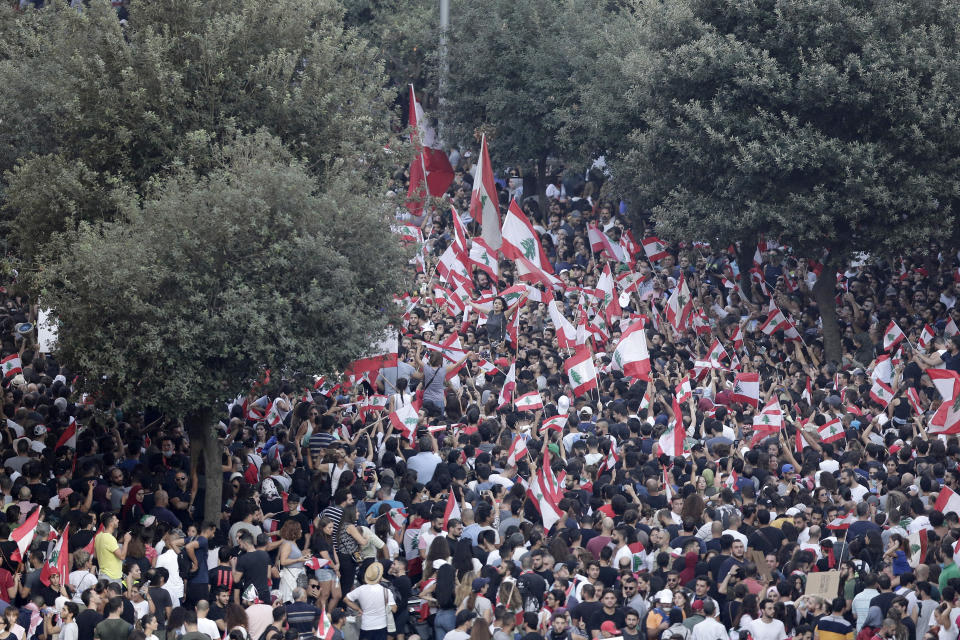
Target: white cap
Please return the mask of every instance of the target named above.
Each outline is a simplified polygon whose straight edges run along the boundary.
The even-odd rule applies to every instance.
[[[570,401],[568,397],[562,394],[557,401],[557,407],[559,415],[565,415],[569,412]]]
[[[659,603],[667,604],[673,602],[673,592],[669,589],[664,589],[656,593],[655,600]]]

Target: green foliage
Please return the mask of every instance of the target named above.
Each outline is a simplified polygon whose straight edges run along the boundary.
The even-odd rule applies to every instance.
[[[386,71],[393,86],[402,87],[412,82],[417,89],[418,99],[423,100],[430,82],[434,80],[430,73],[430,59],[436,50],[438,40],[439,16],[437,0],[344,0],[345,15],[344,20],[347,27],[354,28],[377,51],[378,57],[384,61]]]
[[[374,199],[358,195],[358,174],[340,170],[330,173],[326,190],[320,191],[305,162],[295,160],[278,139],[262,131],[214,150],[214,167],[202,178],[190,167],[179,168],[139,204],[126,199],[120,208],[124,222],[84,223],[60,240],[56,258],[42,273],[43,299],[59,320],[59,356],[86,376],[90,386],[132,408],[149,404],[181,417],[200,407],[212,407],[242,391],[242,383],[257,378],[265,367],[287,376],[332,372],[364,352],[383,328],[394,308],[388,293],[399,289],[403,251],[388,231],[389,211]]]
[[[43,10],[18,13],[3,27],[0,49],[0,164],[5,190],[23,193],[39,187],[28,170],[16,170],[17,161],[38,162],[48,170],[106,193],[128,186],[135,193],[145,194],[157,176],[170,175],[185,163],[202,173],[215,166],[212,151],[239,132],[252,132],[264,128],[277,137],[323,182],[342,163],[360,173],[365,185],[377,184],[389,159],[382,152],[393,117],[390,108],[396,93],[386,88],[382,64],[360,36],[342,26],[342,7],[334,0],[294,0],[186,3],[141,3],[133,7],[129,26],[122,28],[107,0],[94,0],[82,15],[60,3],[50,3]],[[79,209],[74,219],[111,219],[116,212],[111,201],[98,207],[70,191],[47,195],[57,208],[41,216],[55,224],[54,212]],[[23,227],[39,214],[27,198],[4,202],[4,217],[8,225]],[[35,252],[47,237],[18,238],[27,253]],[[67,228],[65,219],[44,230]]]
[[[572,82],[577,70],[592,65],[583,43],[595,36],[595,22],[604,18],[603,3],[593,0],[532,0],[525,2],[502,0],[480,3],[462,0],[452,2],[448,70],[443,112],[447,142],[476,145],[479,140],[477,131],[482,129],[490,134],[490,151],[494,165],[523,164],[545,158],[559,150],[561,127],[579,98]]]
[[[633,25],[642,46],[618,64],[626,85],[632,131],[611,162],[622,193],[631,200],[635,213],[653,212],[659,231],[672,238],[738,240],[763,231],[813,258],[828,250],[834,265],[857,251],[891,255],[952,227],[960,184],[960,129],[954,97],[960,93],[960,3],[955,0],[922,1],[850,0],[644,0],[637,5]]]

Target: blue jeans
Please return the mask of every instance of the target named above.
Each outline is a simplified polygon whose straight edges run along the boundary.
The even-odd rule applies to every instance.
[[[443,609],[436,612],[434,619],[434,640],[442,640],[447,633],[456,627],[456,609]]]

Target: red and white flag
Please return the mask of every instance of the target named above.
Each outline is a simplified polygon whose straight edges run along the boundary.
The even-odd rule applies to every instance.
[[[325,567],[331,562],[323,557],[313,556],[304,562],[304,568],[311,570],[316,570]]]
[[[650,364],[649,355],[644,328],[643,320],[634,323],[623,333],[612,355],[613,369],[623,372],[625,376],[638,380],[649,380]]]
[[[446,154],[437,147],[436,134],[425,118],[421,105],[416,99],[414,88],[409,85],[409,124],[411,128],[411,141],[418,153],[411,162],[407,206],[415,216],[422,213],[425,196],[439,197],[444,194],[454,179],[453,169]]]
[[[40,580],[45,586],[50,586],[50,575],[55,573],[59,575],[61,585],[66,585],[68,576],[70,571],[70,557],[68,543],[68,526],[64,526],[63,533],[57,538],[55,543],[50,546],[46,560],[41,570]],[[52,529],[51,533],[56,533]]]
[[[593,389],[597,389],[597,371],[594,364],[592,354],[588,348],[583,347],[579,347],[573,356],[565,360],[564,365],[564,369],[568,376],[569,382],[575,396],[580,396]]]
[[[494,281],[498,279],[499,275],[499,264],[496,251],[489,246],[482,238],[478,237],[472,239],[469,255],[469,263],[484,272]]]
[[[945,326],[944,333],[945,336],[950,337],[960,334],[960,330],[957,325],[954,319],[951,316]]]
[[[603,232],[596,224],[592,222],[588,224],[588,239],[590,243],[592,252],[600,254],[608,259],[623,262],[628,262],[628,259],[622,247],[618,244],[614,244],[606,233]]]
[[[934,508],[937,511],[943,513],[955,513],[960,515],[960,494],[947,487],[943,487],[938,495]]]
[[[540,431],[542,432],[547,430],[554,431],[558,433],[562,433],[568,419],[567,416],[557,415],[543,421]]]
[[[498,407],[501,408],[511,403],[516,387],[515,362],[514,360],[511,364],[502,387],[501,388],[498,399],[499,403]]]
[[[41,507],[37,507],[25,520],[23,524],[16,528],[10,535],[9,540],[17,543],[17,549],[11,553],[11,560],[15,562],[25,562],[29,547],[35,535],[37,526],[39,522]]]
[[[778,398],[772,397],[762,410],[760,414],[754,417],[753,422],[754,430],[758,432],[769,433],[779,431],[783,425],[783,415]]]
[[[682,404],[688,401],[692,396],[692,386],[689,375],[681,380],[676,387],[675,392],[675,396],[679,404]]]
[[[801,394],[801,398],[807,402],[807,405],[812,407],[813,403],[812,400],[811,377],[807,376],[804,390]]]
[[[548,304],[548,311],[554,326],[559,348],[576,348],[576,329],[572,323],[563,315],[556,300],[551,300]]]
[[[960,393],[960,374],[951,370],[943,369],[927,369],[925,373],[929,376],[943,401],[930,419],[927,433],[946,434],[960,433],[960,410],[956,409],[957,398]]]
[[[502,242],[500,228],[499,201],[492,171],[487,143],[484,134],[481,140],[481,145],[471,197],[469,212],[472,219],[480,223],[481,227],[481,237],[487,246],[494,251],[501,249]]]
[[[923,415],[924,411],[923,411],[918,392],[915,387],[910,387],[906,390],[905,394],[912,409],[918,415]]]
[[[929,324],[925,324],[918,339],[917,343],[920,348],[925,349],[931,344],[936,334],[933,328]]]
[[[538,391],[532,391],[517,398],[514,404],[516,411],[534,411],[543,408],[543,403],[541,395]]]
[[[719,362],[725,359],[729,359],[728,355],[719,340],[715,338],[710,347],[707,358],[709,360]]]
[[[673,403],[674,421],[673,426],[669,429],[659,438],[658,443],[660,454],[675,457],[681,456],[685,453],[684,442],[686,432],[683,425],[682,414],[679,404],[674,397]]]
[[[883,340],[883,347],[884,351],[892,351],[905,337],[902,331],[896,323],[895,321],[891,320],[884,333]]]
[[[15,375],[22,372],[22,363],[18,354],[12,354],[0,360],[0,370],[2,370],[3,376],[4,378]]]
[[[889,403],[893,398],[894,394],[892,388],[879,379],[875,379],[870,390],[870,398],[873,400],[883,408],[886,408]]]
[[[655,236],[651,236],[643,239],[642,241],[643,249],[649,262],[657,262],[669,255],[666,245],[660,239]]]
[[[742,326],[738,324],[733,334],[730,338],[736,351],[742,350],[744,341],[743,336],[742,330]]]
[[[683,275],[681,275],[680,280],[667,302],[666,313],[667,320],[673,327],[676,331],[682,331],[689,323],[693,308],[693,301]]]
[[[415,401],[409,403],[393,412],[389,413],[389,419],[394,428],[412,443],[415,439],[419,417],[419,404]]]
[[[460,506],[456,498],[454,490],[451,488],[448,493],[448,498],[445,508],[443,529],[445,532],[451,519],[461,519],[461,511]]]
[[[844,517],[837,517],[826,525],[828,529],[835,530],[847,530],[856,520],[852,512]]]
[[[818,428],[818,433],[822,442],[831,442],[845,437],[845,433],[842,422],[838,417]]]
[[[546,254],[541,245],[540,240],[532,225],[515,200],[512,200],[509,206],[507,215],[504,220],[501,233],[503,243],[501,249],[505,257],[512,259],[523,257],[546,272],[552,274],[553,269]]]
[[[531,478],[527,493],[541,514],[545,530],[549,531],[552,527],[564,515],[558,505],[561,497],[559,484],[550,466],[550,457],[549,450],[545,448],[542,462],[535,475]]]
[[[68,447],[75,450],[77,443],[77,424],[74,417],[70,417],[68,426],[58,440],[54,448],[55,451],[61,447]]]
[[[509,466],[516,467],[519,460],[523,458],[523,456],[527,454],[527,447],[526,440],[521,435],[517,434],[514,438],[508,451],[507,465]]]
[[[757,408],[759,407],[759,374],[755,372],[751,373],[737,373],[734,379],[734,386],[732,392],[732,401],[745,403]]]
[[[620,307],[617,293],[615,289],[615,285],[609,263],[605,265],[601,275],[597,282],[597,290],[602,293],[603,298],[600,304],[603,312],[608,323],[612,323],[614,318],[622,316],[622,311]]]
[[[335,634],[336,630],[329,618],[329,617],[325,610],[322,606],[316,631],[316,637],[320,640],[332,640]]]

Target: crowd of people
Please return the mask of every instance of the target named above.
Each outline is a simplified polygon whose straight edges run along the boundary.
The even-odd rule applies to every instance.
[[[696,238],[678,244],[647,243],[654,230],[628,221],[616,204],[597,199],[597,174],[552,181],[546,212],[530,197],[517,206],[536,235],[543,273],[531,280],[529,262],[497,254],[494,266],[467,259],[484,230],[467,216],[476,175],[469,154],[462,155],[447,197],[455,207],[402,221],[417,244],[419,272],[400,305],[396,362],[337,380],[264,382],[222,410],[223,469],[202,469],[181,422],[156,413],[129,414],[106,400],[78,395],[69,364],[37,349],[28,326],[37,310],[7,290],[2,291],[0,359],[4,360],[0,540],[0,638],[246,640],[302,638],[392,640],[746,640],[958,640],[960,573],[957,563],[960,446],[950,424],[959,370],[957,255],[933,244],[895,262],[865,259],[846,268],[836,283],[842,358],[827,359],[821,317],[811,291],[819,265],[767,239],[743,274],[731,249]],[[647,360],[625,367],[617,345],[640,330]],[[223,474],[222,511],[204,514],[207,474]],[[502,216],[523,185],[507,172],[498,185]],[[469,279],[436,268],[463,232],[458,258]],[[584,354],[596,377],[592,385],[570,363]]]

